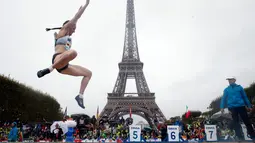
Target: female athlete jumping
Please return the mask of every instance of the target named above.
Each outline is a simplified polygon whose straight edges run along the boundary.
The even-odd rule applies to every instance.
[[[59,73],[74,76],[83,76],[83,78],[81,82],[80,90],[79,94],[75,97],[75,99],[80,107],[84,109],[85,108],[83,102],[83,94],[92,75],[91,71],[83,67],[76,65],[72,65],[68,63],[77,57],[77,52],[74,50],[70,49],[72,44],[72,41],[70,36],[74,33],[76,28],[76,24],[78,20],[81,16],[85,10],[89,3],[89,0],[87,0],[85,6],[81,6],[77,13],[76,14],[71,20],[68,20],[64,22],[62,27],[56,28],[46,28],[46,31],[58,29],[60,29],[60,31],[59,32],[54,34],[55,38],[55,53],[53,56],[52,61],[52,65],[48,68],[38,71],[37,74],[38,78],[40,78],[56,69]]]

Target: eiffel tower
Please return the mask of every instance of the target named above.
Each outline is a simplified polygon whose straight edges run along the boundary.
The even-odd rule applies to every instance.
[[[108,93],[107,103],[100,115],[98,120],[104,116],[108,117],[109,120],[117,120],[121,117],[130,113],[130,105],[131,107],[132,114],[138,115],[144,118],[148,122],[151,127],[156,128],[156,123],[160,122],[164,122],[166,119],[160,109],[157,105],[155,101],[155,93],[151,93],[147,84],[143,71],[143,64],[140,60],[138,49],[136,33],[135,19],[134,6],[134,0],[127,0],[126,21],[125,35],[125,39],[122,60],[118,65],[119,67],[119,71],[117,79],[114,87],[112,93]],[[137,93],[125,93],[127,79],[135,79],[137,91]],[[131,96],[134,94],[139,96]]]

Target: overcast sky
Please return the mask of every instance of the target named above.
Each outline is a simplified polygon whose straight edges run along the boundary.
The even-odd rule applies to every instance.
[[[192,110],[199,110],[206,111],[211,100],[219,96],[228,84],[225,78],[232,75],[237,77],[237,82],[246,88],[255,78],[255,62],[254,58],[255,38],[255,0],[153,0],[135,0],[136,25],[140,58],[144,64],[144,73],[151,92],[155,92],[156,102],[167,118],[184,113],[186,104]],[[36,75],[37,71],[50,66],[54,48],[53,31],[47,33],[44,28],[61,26],[64,21],[73,17],[81,5],[85,4],[86,0],[2,0],[0,5],[1,27],[1,39],[0,73],[6,75],[10,74],[13,78],[34,88],[48,93],[56,98],[64,109],[67,105],[69,114],[84,112],[89,115],[95,115],[97,106],[102,110],[106,103],[107,93],[112,92],[118,73],[118,64],[121,60],[122,56],[124,40],[126,8],[126,0],[91,0],[90,4],[78,22],[76,32],[73,36],[73,49],[77,50],[79,56],[70,63],[84,66],[93,72],[93,76],[85,92],[85,111],[78,106],[74,98],[79,92],[81,77],[64,76],[55,71],[39,80]],[[135,85],[128,83],[128,89],[134,90]]]

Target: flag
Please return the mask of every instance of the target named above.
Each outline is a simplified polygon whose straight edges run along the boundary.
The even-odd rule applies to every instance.
[[[66,106],[64,114],[64,118],[63,116],[64,119],[67,115],[67,106]]]
[[[99,116],[99,105],[97,108],[97,112],[96,117],[98,120]]]
[[[187,111],[189,112],[186,112],[185,117],[188,118],[190,117],[191,113],[191,111]]]
[[[129,109],[130,119],[132,116],[132,112],[131,105],[130,105]]]
[[[188,109],[188,106],[186,104],[186,110],[185,117],[188,118],[190,117],[191,113]]]

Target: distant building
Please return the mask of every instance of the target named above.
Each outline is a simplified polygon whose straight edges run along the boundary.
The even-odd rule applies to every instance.
[[[139,121],[136,125],[140,125],[142,130],[143,129],[146,127],[150,127],[151,126],[143,121]]]

